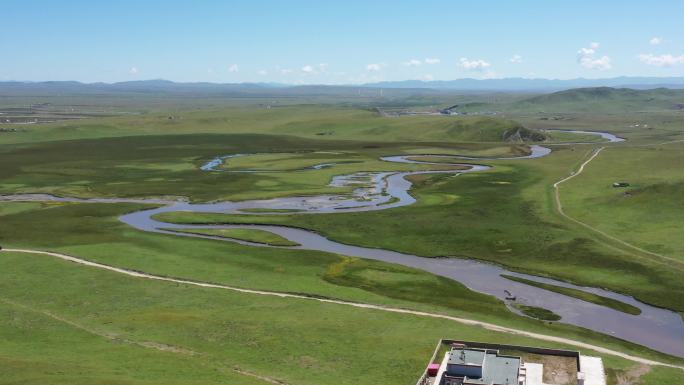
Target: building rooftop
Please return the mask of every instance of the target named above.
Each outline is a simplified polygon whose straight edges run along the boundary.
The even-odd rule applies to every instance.
[[[462,349],[455,349],[451,350],[449,357],[448,364],[463,365],[473,365],[482,366],[484,362],[486,354],[485,350],[479,349],[472,349],[464,348]]]
[[[482,379],[481,378],[483,384],[517,384],[521,359],[517,357],[503,356],[499,356],[498,353],[488,353],[485,359],[486,363]]]
[[[582,356],[580,352],[549,348],[443,339],[440,340],[424,373],[419,379],[416,385],[537,385],[579,383],[586,385],[606,385],[606,377],[601,357]],[[506,349],[512,356],[499,354],[500,349]],[[435,365],[439,363],[439,369],[435,372]]]
[[[490,385],[495,384],[500,385],[504,385],[508,384],[513,385],[518,383],[519,370],[522,360],[518,357],[499,355],[497,350],[485,349],[471,349],[465,348],[454,348],[449,352],[448,365],[482,366],[482,376],[478,378],[468,376],[464,384],[475,384]]]

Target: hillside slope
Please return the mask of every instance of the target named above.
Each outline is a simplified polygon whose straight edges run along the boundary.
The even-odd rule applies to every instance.
[[[684,90],[677,90],[661,88],[648,90],[639,90],[624,88],[599,87],[597,88],[578,88],[534,97],[513,103],[507,108],[521,111],[568,112],[613,113],[626,112],[671,110],[677,108],[680,103],[684,103]]]
[[[285,134],[309,137],[323,136],[328,139],[359,139],[389,141],[410,141],[478,142],[542,141],[547,137],[539,131],[527,129],[518,122],[508,119],[486,116],[408,116],[396,118],[388,118],[358,110],[348,110],[343,119],[333,118],[328,111],[317,116],[309,115],[273,128],[272,133]]]

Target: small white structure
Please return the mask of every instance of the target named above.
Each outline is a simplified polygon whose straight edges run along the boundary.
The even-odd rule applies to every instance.
[[[606,378],[604,370],[604,366],[601,357],[596,357],[579,355],[581,372],[578,373],[578,385],[606,385]]]
[[[521,368],[521,374],[524,373],[524,377],[519,380],[519,385],[546,385],[543,382],[543,365],[536,363],[524,362]]]

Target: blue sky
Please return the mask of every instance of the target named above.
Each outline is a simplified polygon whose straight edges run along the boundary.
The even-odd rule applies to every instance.
[[[109,82],[160,78],[179,81],[246,82],[271,82],[321,84],[359,83],[382,80],[523,77],[559,78],[633,76],[684,76],[684,1],[524,1],[439,1],[433,0],[411,1],[300,1],[296,0],[204,1],[67,1],[3,0],[0,4],[2,18],[0,37],[0,80],[68,80]]]

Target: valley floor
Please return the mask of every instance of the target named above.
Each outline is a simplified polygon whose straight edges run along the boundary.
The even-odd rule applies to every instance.
[[[335,176],[360,172],[418,172],[451,166],[382,162],[381,156],[410,155],[423,162],[441,163],[445,154],[476,158],[458,161],[494,166],[477,173],[411,174],[413,205],[372,212],[346,212],[306,215],[285,208],[270,214],[259,208],[229,214],[178,212],[161,214],[157,219],[179,224],[275,224],[307,229],[344,244],[386,249],[423,256],[476,259],[518,271],[630,295],[643,302],[684,314],[680,235],[679,168],[682,135],[672,125],[649,131],[614,130],[629,141],[611,144],[552,145],[552,155],[537,159],[509,159],[530,153],[527,145],[502,142],[503,133],[519,126],[513,121],[485,117],[445,118],[437,116],[386,118],[365,110],[343,107],[293,106],[267,110],[255,107],[177,113],[170,120],[167,113],[91,119],[50,124],[0,137],[0,195],[33,193],[82,198],[159,198],[158,203],[143,200],[108,204],[60,201],[0,202],[0,271],[0,359],[1,383],[54,384],[72,383],[131,384],[253,383],[328,384],[331,377],[339,384],[410,383],[420,374],[436,341],[445,337],[526,345],[572,348],[603,357],[611,385],[632,374],[640,384],[676,383],[684,377],[684,360],[609,336],[561,323],[537,320],[512,313],[502,300],[470,290],[458,282],[404,266],[301,248],[273,234],[237,231],[208,234],[242,242],[238,243],[138,231],[118,221],[120,216],[184,197],[196,203],[220,200],[277,199],[295,196],[348,195],[361,185],[328,185]],[[213,172],[199,168],[215,158],[232,154],[255,154],[222,161]],[[629,188],[619,190],[610,186],[617,180],[630,182]]]

